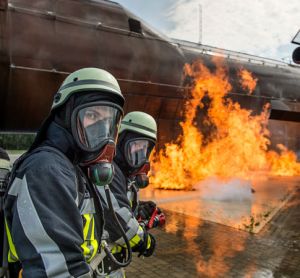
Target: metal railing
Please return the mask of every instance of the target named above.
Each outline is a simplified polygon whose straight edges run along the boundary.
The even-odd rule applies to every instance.
[[[282,67],[282,68],[290,66],[299,67],[296,65],[292,65],[292,64],[281,61],[275,59],[262,57],[241,52],[228,50],[226,49],[210,46],[196,43],[183,40],[175,39],[170,39],[170,41],[178,46],[178,47],[183,48],[189,48],[195,51],[195,50],[201,52],[199,53],[204,54],[223,57],[228,59],[232,59],[240,61],[243,61],[255,64],[262,65],[277,67]]]

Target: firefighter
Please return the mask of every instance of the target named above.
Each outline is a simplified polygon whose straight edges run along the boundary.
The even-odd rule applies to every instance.
[[[8,264],[7,259],[7,255],[5,251],[6,249],[7,251],[7,243],[5,239],[5,235],[4,232],[5,228],[4,223],[3,202],[4,195],[6,190],[7,178],[10,171],[10,159],[7,153],[4,149],[0,147],[0,277],[1,277],[6,273]]]
[[[19,262],[23,278],[48,277],[93,277],[89,264],[99,251],[103,228],[103,217],[99,194],[91,181],[95,179],[100,183],[105,184],[111,181],[113,175],[112,162],[119,125],[123,110],[124,99],[117,81],[111,74],[106,71],[95,68],[84,68],[70,74],[65,80],[54,97],[51,112],[38,132],[34,142],[26,154],[15,163],[12,171],[5,203],[5,216],[9,246],[8,261],[13,262]]]
[[[126,233],[133,251],[138,253],[138,256],[150,257],[154,251],[156,243],[154,236],[149,233],[142,224],[141,226],[136,218],[136,214],[138,203],[136,196],[132,197],[138,192],[133,192],[131,186],[140,188],[148,185],[148,178],[147,174],[150,168],[149,157],[156,143],[157,133],[157,126],[153,117],[143,112],[136,111],[127,114],[121,122],[117,147],[117,153],[114,162],[115,175],[110,186],[112,203],[118,218]],[[120,260],[124,259],[125,253],[124,247],[125,243],[114,221],[112,221],[113,217],[111,212],[108,207],[106,198],[103,188],[99,188],[102,199],[102,205],[104,203],[105,229],[108,234],[113,254]],[[103,261],[99,266],[99,277],[121,278],[126,276],[124,269],[117,266],[106,256]]]

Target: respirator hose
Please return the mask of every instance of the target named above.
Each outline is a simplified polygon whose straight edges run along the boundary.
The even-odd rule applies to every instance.
[[[125,242],[127,250],[127,260],[124,262],[119,262],[113,255],[110,251],[107,245],[105,243],[103,247],[106,254],[117,266],[124,267],[128,266],[131,262],[132,258],[132,252],[130,244],[125,232],[118,219],[113,208],[113,206],[110,194],[110,190],[108,185],[105,185],[104,188],[105,188],[105,192],[108,203],[109,208],[113,215],[113,217],[119,228],[121,232],[123,238]]]

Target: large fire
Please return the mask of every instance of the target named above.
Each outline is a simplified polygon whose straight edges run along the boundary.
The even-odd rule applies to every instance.
[[[257,79],[252,76],[251,72],[248,71],[244,69],[241,69],[238,74],[239,74],[240,79],[240,83],[243,89],[245,89],[249,91],[249,95],[250,93],[251,95],[255,88],[257,83]]]
[[[218,63],[215,71],[211,71],[201,63],[197,62],[191,65],[185,65],[185,74],[194,81],[191,92],[191,97],[186,103],[185,108],[184,121],[180,123],[182,134],[175,142],[166,144],[164,149],[155,155],[152,160],[153,170],[155,174],[151,179],[152,184],[157,188],[172,189],[192,189],[193,185],[205,178],[215,176],[226,179],[232,177],[249,178],[260,170],[272,175],[300,175],[300,165],[296,160],[296,155],[282,145],[278,145],[279,153],[268,150],[270,145],[270,133],[267,127],[268,122],[269,106],[265,106],[260,115],[253,115],[252,111],[241,108],[239,104],[227,97],[232,88],[225,67]],[[238,74],[241,86],[252,93],[255,88],[257,80],[253,78],[251,73],[242,69]],[[211,130],[210,135],[205,137],[197,125],[197,111],[204,108],[208,112],[203,124]],[[204,97],[208,97],[210,101],[207,108],[204,103]]]

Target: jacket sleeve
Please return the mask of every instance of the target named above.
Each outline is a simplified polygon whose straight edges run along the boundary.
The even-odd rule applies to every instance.
[[[142,228],[134,216],[131,208],[130,203],[127,197],[127,187],[126,180],[123,174],[119,168],[115,164],[115,175],[112,182],[109,187],[110,187],[110,197],[111,197],[114,210],[122,227],[126,233],[127,237],[130,241],[130,245],[133,247],[141,242],[144,238],[144,232]],[[109,241],[116,244],[124,246],[125,242],[123,238],[119,228],[114,220],[112,212],[110,211],[104,189],[103,187],[98,187],[101,197],[101,199],[104,211],[105,221],[105,225],[104,229],[108,232],[109,236]]]
[[[11,217],[10,221],[12,238],[16,248],[17,254],[22,264],[24,278],[31,277],[91,277],[89,267],[85,261],[82,253],[81,246],[83,242],[83,226],[81,216],[77,204],[77,197],[76,178],[75,173],[71,167],[63,161],[47,159],[45,155],[43,159],[35,159],[35,163],[29,163],[26,168],[25,174],[20,178],[16,177],[9,191],[8,197],[16,197],[11,210]]]

